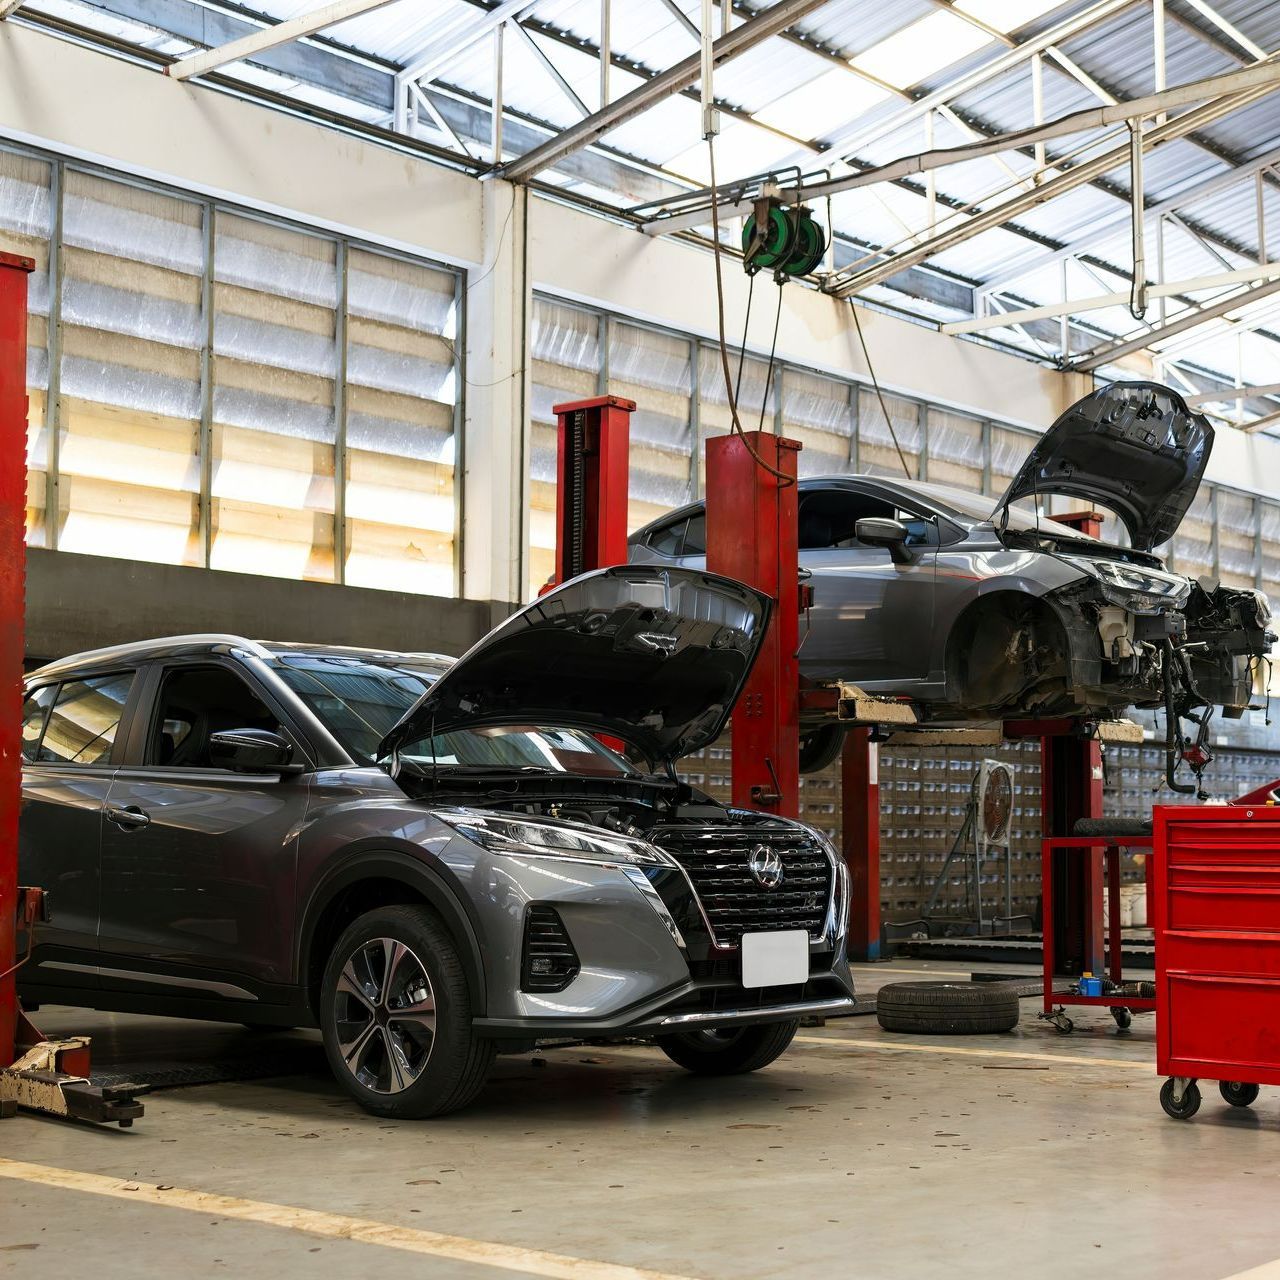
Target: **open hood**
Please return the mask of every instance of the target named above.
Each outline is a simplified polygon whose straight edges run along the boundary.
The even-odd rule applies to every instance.
[[[631,565],[605,569],[572,579],[519,611],[487,635],[443,674],[382,740],[378,755],[386,756],[408,744],[452,729],[521,724],[576,728],[621,739],[658,764],[699,750],[720,736],[763,642],[771,610],[770,598],[739,582],[697,570]]]
[[[1190,410],[1178,392],[1157,383],[1121,382],[1093,391],[1062,414],[1036,444],[995,509],[994,520],[1013,502],[1039,494],[1064,494],[1105,505],[1121,516],[1135,549],[1149,551],[1172,538],[1195,497],[1212,450],[1213,430],[1205,417]]]

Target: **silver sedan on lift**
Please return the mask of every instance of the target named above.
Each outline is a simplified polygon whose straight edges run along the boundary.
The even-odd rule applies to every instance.
[[[814,604],[802,626],[801,671],[807,678],[848,680],[869,692],[911,700],[923,719],[942,723],[1019,716],[1110,716],[1133,706],[1172,709],[1177,717],[1218,706],[1237,716],[1249,705],[1254,665],[1271,649],[1270,608],[1264,595],[1171,572],[1154,549],[1172,538],[1196,494],[1213,446],[1213,428],[1171,389],[1152,383],[1116,383],[1077,401],[1039,440],[1000,500],[944,486],[868,475],[833,475],[799,481],[799,559],[813,586]],[[706,566],[705,507],[695,502],[646,525],[630,538],[631,562]],[[1108,544],[1039,514],[1041,495],[1064,494],[1117,512],[1130,545]],[[813,724],[802,745],[802,767],[815,770],[835,758],[841,734]],[[1032,511],[1012,505],[1032,498]]]

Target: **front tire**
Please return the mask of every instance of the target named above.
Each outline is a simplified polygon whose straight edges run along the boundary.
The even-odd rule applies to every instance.
[[[423,1119],[457,1110],[468,1104],[483,1086],[494,1057],[494,1043],[473,1035],[471,998],[457,948],[439,918],[425,906],[399,905],[376,909],[357,918],[338,938],[325,968],[321,989],[320,1019],[326,1053],[337,1081],[363,1107],[375,1115],[403,1119]]]
[[[682,1033],[658,1037],[656,1043],[671,1060],[695,1075],[722,1076],[750,1073],[769,1065],[789,1047],[799,1026],[798,1019],[788,1022]]]

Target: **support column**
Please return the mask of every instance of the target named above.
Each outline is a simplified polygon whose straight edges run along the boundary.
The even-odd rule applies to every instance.
[[[17,1015],[15,980],[10,971],[15,963],[18,859],[18,825],[21,779],[21,722],[24,616],[27,404],[26,377],[28,275],[35,267],[31,259],[0,252],[0,1068],[14,1061]]]
[[[463,360],[460,374],[465,407],[463,436],[459,444],[462,513],[461,592],[465,598],[517,604],[527,597],[528,486],[531,290],[528,267],[527,188],[492,178],[482,185],[483,262],[468,274],[464,308]]]
[[[842,811],[841,828],[841,851],[850,875],[850,908],[848,951],[850,960],[873,961],[880,959],[881,942],[880,812],[878,774],[878,745],[871,740],[872,729],[860,726],[847,732],[842,753],[841,774]]]

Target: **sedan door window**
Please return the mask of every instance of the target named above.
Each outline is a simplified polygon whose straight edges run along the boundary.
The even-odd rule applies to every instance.
[[[60,687],[49,715],[35,758],[43,763],[99,764],[109,761],[117,732],[134,678],[134,672],[129,672],[64,682]]]
[[[688,518],[682,518],[677,521],[664,526],[656,530],[649,536],[647,544],[652,551],[666,557],[676,558],[682,555]]]
[[[838,549],[870,550],[856,535],[856,523],[863,518],[891,518],[900,521],[908,530],[906,545],[910,547],[937,546],[940,539],[936,520],[919,512],[902,507],[889,500],[847,489],[824,489],[803,494],[800,501],[798,522],[799,546],[801,550]]]

